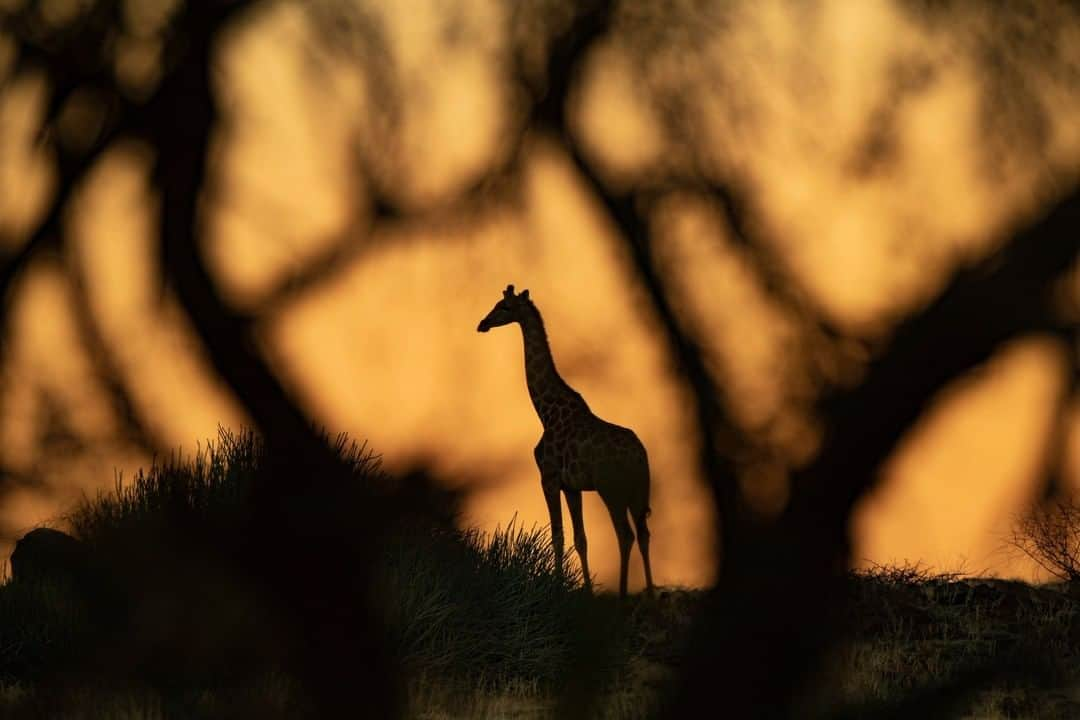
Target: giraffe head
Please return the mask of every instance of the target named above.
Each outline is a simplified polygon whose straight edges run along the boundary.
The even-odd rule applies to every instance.
[[[493,308],[480,322],[477,328],[478,332],[486,332],[492,328],[509,324],[515,322],[520,322],[524,312],[531,304],[528,288],[515,296],[513,285],[508,285],[501,300],[497,302]]]

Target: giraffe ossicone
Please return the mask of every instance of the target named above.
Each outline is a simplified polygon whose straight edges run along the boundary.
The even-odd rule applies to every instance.
[[[525,368],[528,392],[545,431],[534,451],[550,516],[552,541],[558,567],[562,572],[564,544],[560,493],[565,495],[574,530],[574,544],[580,559],[586,589],[591,590],[591,577],[588,569],[587,544],[582,515],[581,491],[597,491],[604,503],[614,524],[620,552],[620,598],[626,596],[629,555],[636,536],[644,567],[647,590],[654,588],[649,557],[649,532],[648,528],[650,475],[646,450],[633,431],[603,420],[592,413],[584,399],[563,380],[555,367],[542,318],[527,289],[516,295],[512,283],[503,292],[503,297],[480,322],[477,328],[479,332],[514,323],[520,326],[524,342]]]

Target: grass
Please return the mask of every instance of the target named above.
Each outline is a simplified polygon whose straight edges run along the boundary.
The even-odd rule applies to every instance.
[[[245,553],[259,551],[245,543],[251,488],[267,458],[256,436],[224,432],[190,458],[173,457],[154,464],[110,492],[87,498],[63,520],[94,552],[100,584],[80,586],[69,581],[9,582],[0,587],[0,713],[6,717],[138,718],[303,717],[311,714],[299,683],[282,669],[288,628],[259,585],[234,570]],[[490,533],[421,522],[403,523],[383,541],[372,588],[387,631],[386,638],[405,675],[407,718],[545,718],[561,716],[560,697],[567,696],[597,718],[636,720],[651,717],[686,657],[687,642],[704,599],[704,591],[666,588],[653,596],[633,595],[617,609],[614,596],[585,594],[579,574],[557,571],[547,528],[525,527],[514,520]],[[877,567],[849,576],[850,623],[804,698],[804,717],[871,717],[883,708],[897,708],[914,695],[970,677],[971,670],[1003,656],[1011,660],[1007,673],[985,678],[955,714],[991,718],[1080,718],[1080,603],[1061,590],[932,573],[917,565]],[[385,482],[378,457],[341,435],[333,444],[359,484]],[[103,676],[86,668],[115,668]]]
[[[972,679],[968,710],[972,717],[1030,718],[1076,717],[1080,706],[1065,698],[1080,681],[1080,603],[1062,588],[1032,586],[1022,582],[963,577],[958,573],[933,573],[916,564],[880,566],[850,575],[851,624],[832,655],[822,690],[830,706],[883,707],[898,705],[913,695]]]
[[[496,686],[512,683],[550,684],[558,679],[558,671],[567,664],[574,621],[581,609],[580,576],[556,573],[554,555],[543,528],[527,529],[511,523],[489,535],[476,530],[411,533],[391,538],[379,580],[392,640],[403,666],[411,672],[471,678]]]
[[[138,669],[107,681],[120,689],[115,697],[107,691],[76,703],[80,708],[123,701],[132,692],[151,717],[159,706],[215,716],[207,698],[243,694],[280,675],[288,630],[274,604],[251,579],[235,572],[245,553],[258,551],[246,544],[251,492],[267,456],[254,434],[224,432],[189,458],[174,456],[138,472],[128,484],[118,481],[113,491],[87,498],[62,520],[68,529],[90,548],[95,559],[95,584],[73,587],[65,581],[9,582],[0,588],[0,683],[15,689],[15,705],[33,704],[36,686],[76,675],[79,668],[125,665]],[[383,539],[373,585],[391,646],[414,690],[448,698],[453,688],[467,687],[488,696],[541,697],[566,678],[583,637],[609,650],[607,659],[591,672],[612,673],[621,658],[614,624],[595,621],[595,602],[582,592],[581,576],[572,570],[557,572],[547,530],[511,522],[491,533],[410,521]],[[341,435],[333,444],[357,483],[385,483],[378,457]]]

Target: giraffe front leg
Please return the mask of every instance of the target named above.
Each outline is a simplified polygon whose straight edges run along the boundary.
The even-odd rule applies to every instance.
[[[557,572],[561,575],[564,573],[564,543],[563,524],[559,491],[557,487],[550,489],[545,486],[544,493],[549,512],[551,534]]]
[[[567,505],[571,517],[574,536],[574,545],[579,557],[582,570],[583,581],[586,591],[591,592],[592,588],[591,579],[587,558],[587,542],[583,522],[581,493],[579,490],[565,489],[563,491],[566,497]]]

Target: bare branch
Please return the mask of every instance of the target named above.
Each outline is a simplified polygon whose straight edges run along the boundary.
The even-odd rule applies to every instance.
[[[1009,544],[1032,560],[1050,575],[1066,582],[1080,581],[1080,505],[1075,497],[1066,497],[1036,507],[1018,520],[1009,539]]]

